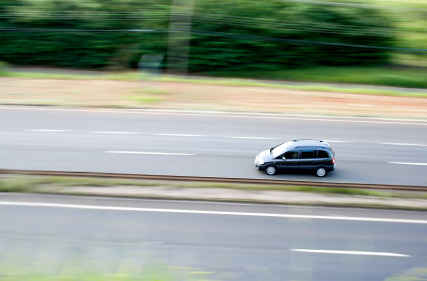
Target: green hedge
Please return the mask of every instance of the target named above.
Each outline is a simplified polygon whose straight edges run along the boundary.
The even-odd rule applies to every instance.
[[[377,64],[386,62],[390,56],[389,51],[382,49],[357,48],[311,43],[298,43],[282,41],[276,39],[289,39],[338,44],[380,46],[389,47],[394,41],[390,20],[377,9],[363,7],[319,5],[305,4],[300,2],[243,0],[196,0],[192,22],[192,34],[190,44],[189,71],[244,70],[270,70],[319,65],[354,65]],[[168,46],[168,32],[125,32],[61,31],[47,32],[36,30],[28,31],[0,31],[0,60],[18,64],[31,65],[47,65],[83,68],[122,68],[135,67],[143,54],[158,53],[167,54]],[[99,30],[126,29],[165,29],[169,27],[169,15],[171,11],[171,1],[156,2],[144,0],[75,0],[71,1],[59,0],[9,0],[0,2],[0,28],[31,28]],[[176,36],[176,44],[186,43]],[[277,40],[268,40],[264,38],[274,38]]]

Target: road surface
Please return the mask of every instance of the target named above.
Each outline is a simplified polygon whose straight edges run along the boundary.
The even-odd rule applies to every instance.
[[[404,120],[388,120],[353,118],[313,117],[253,114],[212,113],[182,113],[146,111],[64,109],[3,107],[0,111],[0,169],[16,169],[118,173],[245,178],[269,178],[265,173],[255,170],[254,157],[261,151],[288,140],[309,138],[329,141],[336,154],[337,169],[321,179],[311,174],[283,174],[274,176],[274,179],[412,185],[427,185],[427,122]]]
[[[160,265],[167,269],[202,273],[206,280],[317,280],[321,281],[340,280],[383,280],[388,277],[422,267],[424,271],[427,258],[427,216],[425,212],[349,209],[314,207],[277,206],[244,204],[102,198],[43,195],[11,194],[0,194],[0,274],[7,276],[26,273],[42,275],[92,273],[111,273],[129,270],[136,273]],[[194,280],[182,277],[178,280]]]

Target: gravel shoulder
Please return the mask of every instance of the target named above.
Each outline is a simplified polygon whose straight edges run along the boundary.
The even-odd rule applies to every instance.
[[[313,205],[330,206],[355,207],[368,207],[392,209],[414,209],[427,210],[427,199],[386,197],[354,195],[332,194],[319,194],[306,192],[263,190],[242,190],[219,188],[187,188],[165,187],[160,186],[154,187],[128,187],[118,186],[114,187],[69,187],[46,191],[62,194],[85,195],[143,198],[176,199],[218,201],[241,202],[266,203],[283,204]]]
[[[293,114],[326,115],[340,116],[416,118],[427,119],[427,98],[398,96],[353,94],[319,91],[300,90],[270,87],[208,84],[201,83],[136,81],[125,81],[100,79],[88,80],[51,79],[8,77],[0,77],[0,104],[7,105],[36,105],[74,107],[109,108],[143,108],[185,110],[255,112]]]

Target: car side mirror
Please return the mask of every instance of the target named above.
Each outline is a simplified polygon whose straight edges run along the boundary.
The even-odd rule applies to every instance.
[[[286,160],[286,157],[284,156],[281,158],[284,160]]]

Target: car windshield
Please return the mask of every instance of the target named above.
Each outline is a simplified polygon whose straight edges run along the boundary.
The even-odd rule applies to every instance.
[[[270,153],[271,153],[272,157],[275,158],[279,156],[285,152],[288,145],[288,143],[284,143],[272,149]]]

